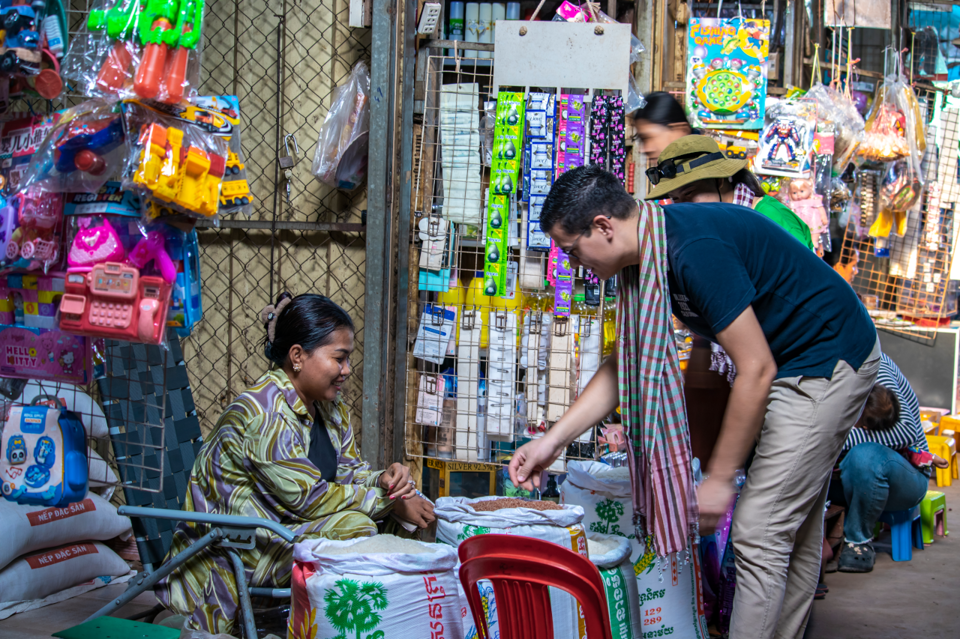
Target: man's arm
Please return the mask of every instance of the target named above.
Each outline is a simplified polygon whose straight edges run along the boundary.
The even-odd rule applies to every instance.
[[[619,401],[617,350],[605,360],[578,399],[544,436],[526,444],[517,450],[509,465],[509,474],[514,485],[521,486],[528,491],[534,489],[533,481],[545,469],[558,458],[565,448],[579,436],[598,423],[617,408]]]
[[[712,529],[729,507],[733,494],[733,482],[736,471],[741,468],[760,431],[764,418],[770,387],[777,373],[777,367],[764,334],[752,308],[748,306],[733,322],[717,335],[717,340],[734,362],[737,374],[723,420],[720,433],[707,468],[709,476],[700,489],[699,494],[702,528]]]

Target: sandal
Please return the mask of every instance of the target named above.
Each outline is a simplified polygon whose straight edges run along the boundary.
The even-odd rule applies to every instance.
[[[829,591],[827,585],[821,582],[822,583],[818,583],[815,593],[814,600],[823,600]]]
[[[863,573],[872,571],[874,566],[876,553],[871,543],[853,544],[855,543],[847,542],[843,545],[837,568],[840,572],[859,573]]]

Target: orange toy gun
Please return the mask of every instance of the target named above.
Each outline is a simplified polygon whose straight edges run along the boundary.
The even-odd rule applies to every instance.
[[[147,0],[146,7],[140,16],[138,30],[140,39],[144,46],[143,57],[135,77],[134,90],[141,98],[152,99],[163,93],[164,102],[175,103],[182,99],[190,51],[196,49],[201,36],[204,0]],[[173,50],[172,56],[168,55]]]
[[[95,10],[90,13],[87,24],[90,31],[95,33],[104,31],[115,41],[103,63],[97,78],[97,85],[102,89],[109,92],[115,92],[123,86],[128,76],[128,71],[133,59],[135,48],[133,37],[137,27],[137,22],[142,0],[119,0],[108,10]]]

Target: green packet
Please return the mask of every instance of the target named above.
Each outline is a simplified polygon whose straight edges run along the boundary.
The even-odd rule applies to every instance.
[[[497,99],[496,116],[495,127],[518,127],[522,130],[526,105],[525,98],[523,93],[508,92],[499,92]]]
[[[509,233],[508,229],[510,206],[510,196],[495,194],[492,188],[488,198],[487,230],[484,257],[484,294],[491,296],[503,296],[506,292],[506,278],[509,247]]]
[[[517,191],[519,180],[519,170],[515,170],[509,166],[499,165],[495,162],[490,175],[490,192],[492,195],[509,196],[513,194]]]

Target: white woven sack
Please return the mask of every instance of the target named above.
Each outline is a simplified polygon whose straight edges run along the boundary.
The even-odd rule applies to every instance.
[[[129,518],[119,515],[115,507],[97,495],[89,494],[85,499],[62,508],[20,505],[0,498],[0,521],[3,533],[3,541],[0,545],[0,570],[20,556],[38,550],[81,541],[112,539],[130,530],[131,524]]]
[[[631,544],[626,538],[595,533],[588,533],[588,540],[592,541],[597,540],[616,543],[618,548],[603,555],[591,555],[590,559],[599,569],[604,585],[613,639],[630,639],[643,637],[642,615],[633,565],[630,560]]]
[[[643,637],[679,636],[694,639],[708,639],[709,635],[704,611],[698,545],[693,544],[689,552],[675,553],[659,561],[652,552],[644,554],[634,565],[643,619]]]
[[[129,566],[115,552],[98,542],[81,542],[28,554],[14,561],[0,573],[0,601],[22,601],[40,599],[100,576],[116,577],[129,573]]]
[[[621,536],[631,541],[631,561],[635,562],[642,554],[643,544],[637,541],[632,520],[632,495],[631,484],[625,468],[615,468],[599,462],[589,462],[569,461],[567,465],[567,476],[560,488],[561,503],[578,506],[584,510],[583,524],[588,533],[594,533]]]
[[[307,635],[325,639],[339,637],[370,639],[462,639],[461,602],[457,585],[458,577],[454,570],[457,564],[456,551],[442,545],[417,543],[429,552],[419,554],[397,553],[352,553],[331,555],[328,550],[352,546],[389,536],[376,536],[345,541],[315,540],[295,545],[294,559],[304,574],[308,601],[294,601],[294,608],[308,608],[308,615],[296,614],[316,629],[291,629],[291,636]]]
[[[673,555],[668,560],[656,561],[652,552],[647,554],[645,541],[636,539],[634,534],[631,484],[623,469],[615,468],[599,462],[582,462],[570,461],[568,465],[568,474],[560,489],[562,503],[582,507],[584,511],[584,525],[593,533],[616,534],[629,540],[642,613],[644,637],[659,637],[671,634],[686,638],[706,638],[707,633],[696,548],[692,551],[693,560],[687,564]],[[680,553],[685,558],[688,553]]]
[[[460,497],[443,497],[438,500],[434,511],[438,521],[437,540],[455,547],[468,538],[478,534],[502,534],[532,537],[557,544],[586,556],[586,536],[582,524],[583,510],[575,506],[566,506],[560,510],[537,511],[531,508],[506,509],[488,512],[474,510],[470,504],[477,502],[504,498],[495,496],[472,499]],[[581,639],[585,634],[585,626],[576,601],[570,594],[558,589],[551,589],[550,593],[555,639]],[[481,582],[479,586],[487,613],[488,630],[492,639],[499,639],[496,603],[489,583]]]

